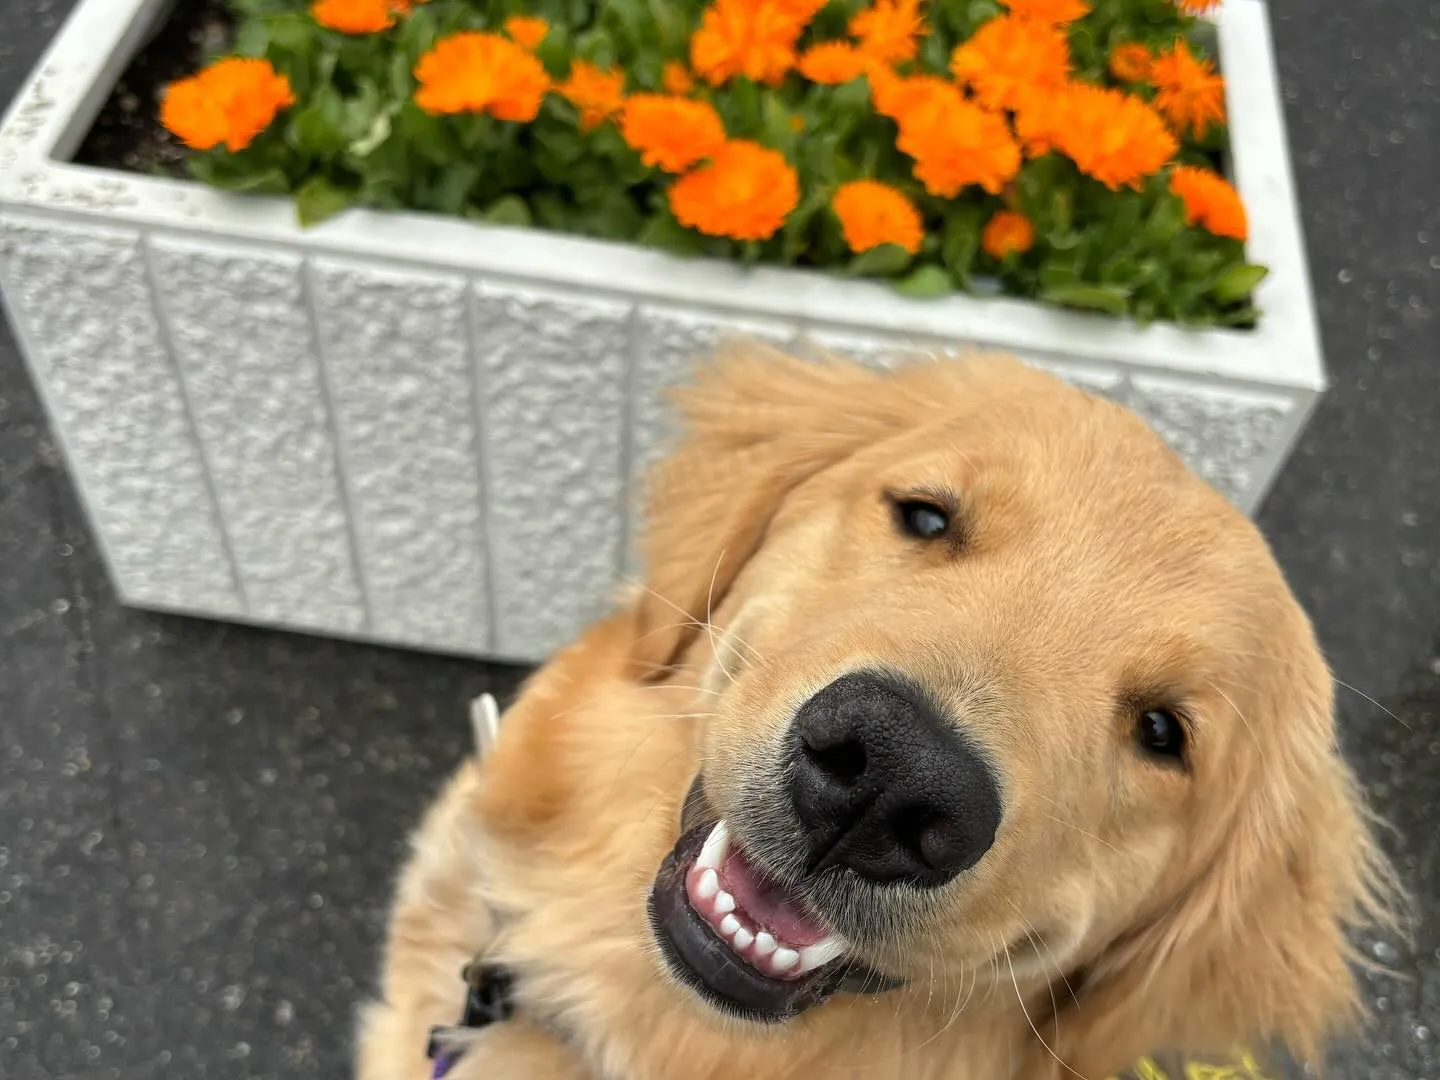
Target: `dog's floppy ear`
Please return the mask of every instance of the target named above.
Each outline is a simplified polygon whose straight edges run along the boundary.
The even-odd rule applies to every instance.
[[[1400,930],[1397,906],[1404,901],[1393,870],[1375,844],[1369,813],[1353,776],[1334,748],[1328,675],[1299,707],[1306,713],[1294,740],[1268,742],[1249,770],[1238,770],[1226,779],[1236,787],[1232,810],[1203,843],[1213,852],[1178,899],[1112,947],[1087,971],[1077,999],[1050,1025],[1038,1023],[1039,1030],[1057,1032],[1052,1046],[1032,1050],[1037,1075],[1110,1076],[1143,1055],[1166,1050],[1218,1055],[1280,1041],[1303,1060],[1317,1063],[1326,1043],[1358,1020],[1362,1012],[1352,967],[1367,965],[1349,938],[1357,930]]]
[[[672,664],[697,633],[761,541],[769,521],[789,490],[865,445],[881,440],[905,423],[907,408],[892,380],[852,362],[835,359],[805,361],[756,343],[729,344],[712,363],[700,366],[693,382],[671,394],[682,419],[683,435],[676,451],[650,474],[648,518],[643,547],[646,591],[639,600],[635,658],[638,675],[651,675]]]

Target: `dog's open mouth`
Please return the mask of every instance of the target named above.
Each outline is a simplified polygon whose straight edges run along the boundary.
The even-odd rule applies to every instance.
[[[855,971],[846,958],[847,942],[827,930],[804,905],[803,898],[755,867],[736,843],[726,822],[720,821],[688,828],[661,866],[650,895],[650,914],[656,937],[673,972],[717,1008],[743,1018],[772,1023],[783,1021],[831,996]]]
[[[763,974],[782,980],[797,980],[841,956],[846,945],[838,935],[828,934],[804,909],[800,899],[756,870],[738,847],[731,845],[728,826],[722,820],[711,829],[701,850],[685,877],[685,889],[690,905],[731,948],[735,954]]]

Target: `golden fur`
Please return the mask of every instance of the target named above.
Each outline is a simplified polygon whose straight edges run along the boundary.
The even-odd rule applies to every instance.
[[[462,965],[478,953],[518,971],[521,1018],[487,1029],[450,1076],[623,1080],[758,1080],[805,1075],[880,1078],[1103,1078],[1157,1049],[1209,1051],[1279,1038],[1308,1058],[1357,1013],[1347,931],[1387,916],[1389,870],[1376,850],[1355,782],[1334,746],[1331,680],[1308,623],[1253,525],[1198,479],[1131,413],[1001,357],[935,361],[880,374],[844,362],[806,363],[753,347],[725,356],[679,396],[689,435],[655,477],[644,590],[536,674],[505,718],[494,754],[461,767],[420,826],[395,902],[380,1000],[362,1017],[361,1080],[427,1077],[426,1029],[456,1019]],[[906,672],[948,705],[1003,777],[1007,814],[989,854],[924,908],[897,912],[893,938],[865,958],[907,985],[873,997],[841,995],[773,1030],[722,1018],[664,972],[645,917],[645,899],[658,866],[676,840],[681,800],[702,764],[709,798],[728,817],[750,777],[764,771],[796,706],[840,674],[868,661]],[[964,548],[917,548],[896,537],[886,491],[956,490],[967,524]],[[1151,694],[1182,704],[1195,730],[1189,771],[1143,761],[1133,744],[1133,704]]]

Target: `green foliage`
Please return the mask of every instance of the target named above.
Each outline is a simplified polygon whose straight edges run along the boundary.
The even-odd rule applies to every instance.
[[[659,91],[665,62],[684,59],[706,3],[693,0],[429,0],[382,33],[351,37],[318,27],[305,0],[230,0],[238,21],[231,53],[266,58],[288,77],[299,101],[245,151],[195,153],[189,161],[195,177],[228,191],[293,194],[300,220],[309,226],[353,205],[418,210],[511,227],[532,227],[633,242],[674,253],[813,267],[888,280],[907,297],[933,297],[999,283],[1006,293],[1089,311],[1192,325],[1252,325],[1257,316],[1249,298],[1266,271],[1247,262],[1242,244],[1187,225],[1182,204],[1159,175],[1137,190],[1110,191],[1055,153],[1028,161],[1002,197],[971,187],[952,200],[929,196],[912,176],[912,161],[895,147],[896,125],[875,114],[864,77],[840,86],[815,86],[793,74],[774,88],[739,78],[717,89],[701,85],[695,95],[714,104],[731,137],[754,139],[782,152],[800,176],[801,201],[774,238],[745,244],[695,233],[676,222],[665,197],[672,177],[645,167],[610,122],[582,131],[576,109],[559,94],[549,94],[534,122],[519,125],[485,116],[430,116],[415,104],[417,62],[437,41],[460,30],[498,30],[511,14],[541,15],[552,27],[536,54],[554,80],[564,79],[575,58],[626,71],[626,92]],[[1160,49],[1185,35],[1198,55],[1213,55],[1206,30],[1168,0],[1092,0],[1092,13],[1068,28],[1075,77],[1112,86],[1107,59],[1117,45],[1134,41]],[[923,215],[927,240],[916,255],[889,244],[855,256],[847,249],[829,203],[840,184],[859,178],[878,178],[906,193]],[[931,27],[912,70],[945,73],[952,50],[1003,9],[995,0],[930,0],[925,10]],[[995,260],[982,249],[985,223],[1005,207],[1027,215],[1036,237],[1030,250]],[[832,0],[806,31],[800,46],[839,38],[866,0]],[[1215,167],[1227,144],[1221,129],[1182,148],[1182,161]]]

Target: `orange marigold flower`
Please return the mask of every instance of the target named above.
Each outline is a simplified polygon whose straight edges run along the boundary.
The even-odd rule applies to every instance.
[[[1074,82],[1040,106],[1026,106],[1017,116],[1017,128],[1027,143],[1037,138],[1073,160],[1081,170],[1115,190],[1122,186],[1138,187],[1142,179],[1159,171],[1174,155],[1179,145],[1156,111],[1138,98],[1120,91]]]
[[[1052,24],[1064,24],[1076,21],[1090,12],[1090,5],[1083,0],[1000,0],[1003,6],[1015,15],[1034,19]]]
[[[589,131],[619,111],[623,102],[624,72],[607,71],[583,60],[574,60],[568,78],[556,86],[556,90],[580,112],[579,125],[582,131]]]
[[[795,45],[806,25],[781,0],[716,0],[703,14],[700,26],[690,38],[690,60],[693,70],[712,85],[719,85],[738,75],[770,85],[778,83],[795,64]]]
[[[931,194],[952,199],[964,188],[974,183],[995,194],[1019,171],[1022,154],[1003,116],[986,110],[965,99],[958,88],[941,80],[926,80],[916,87],[913,80],[906,80],[910,85],[897,91],[899,137],[895,145],[915,161],[914,174]]]
[[[694,90],[694,81],[688,68],[682,62],[673,60],[665,63],[662,70],[662,87],[667,94],[678,96],[686,96]]]
[[[278,112],[294,104],[296,100],[287,77],[277,72],[266,59],[228,58],[168,87],[159,113],[162,125],[194,150],[208,150],[222,144],[231,152],[243,151],[273,121]]]
[[[1014,114],[1014,130],[1024,149],[1025,154],[1030,157],[1039,157],[1054,150],[1055,118],[1059,108],[1059,100],[1066,91],[1068,85],[1048,92],[1021,92]]]
[[[493,33],[462,32],[440,40],[420,58],[414,73],[420,85],[414,97],[418,107],[431,114],[486,113],[502,120],[522,122],[533,120],[550,83],[541,63],[528,51],[509,39]]]
[[[320,26],[346,34],[356,35],[380,32],[394,25],[397,15],[405,9],[391,0],[316,0],[311,7],[312,17]]]
[[[1172,49],[1157,56],[1151,65],[1150,81],[1156,88],[1155,105],[1180,132],[1188,131],[1201,138],[1213,123],[1222,122],[1225,116],[1224,79],[1215,72],[1212,62],[1194,57],[1183,39],[1177,39]]]
[[[970,87],[979,101],[988,108],[1011,110],[1018,108],[1025,93],[1058,88],[1067,81],[1070,67],[1068,39],[1063,29],[1026,17],[1011,15],[990,19],[967,41],[953,52],[950,69],[956,78]]]
[[[1213,234],[1243,241],[1248,237],[1248,219],[1242,200],[1233,186],[1218,174],[1201,168],[1180,165],[1171,170],[1170,189],[1184,201],[1187,223],[1193,226],[1198,223]]]
[[[918,51],[916,40],[926,29],[919,10],[921,0],[874,0],[872,6],[859,12],[851,18],[848,27],[849,33],[859,41],[860,51],[873,60],[893,64],[913,59]]]
[[[918,113],[934,108],[942,108],[963,97],[952,83],[938,76],[928,75],[900,76],[888,67],[874,66],[867,72],[875,108],[878,113],[899,123],[903,117],[914,118]]]
[[[1224,0],[1178,0],[1177,4],[1185,13],[1193,15],[1201,15],[1206,14],[1219,8]]]
[[[668,201],[678,222],[703,233],[746,241],[766,240],[776,232],[799,202],[798,176],[781,153],[757,143],[737,140],[725,143],[713,156],[713,160],[682,176],[671,188]]]
[[[622,106],[620,128],[624,140],[640,154],[645,165],[677,173],[714,154],[725,144],[725,132],[720,116],[709,103],[684,98],[652,94],[637,94],[627,99]]]
[[[863,252],[885,244],[894,244],[913,254],[919,250],[924,236],[922,219],[914,204],[901,192],[892,186],[873,180],[859,180],[843,184],[832,199],[832,208],[839,219],[846,244],[854,252]]]
[[[1109,60],[1109,72],[1117,79],[1124,82],[1138,82],[1148,80],[1154,58],[1148,47],[1139,43],[1123,43],[1114,47]]]
[[[848,82],[864,74],[869,64],[867,58],[854,46],[848,43],[835,41],[814,45],[799,58],[798,69],[800,74],[812,82],[828,85],[836,85]]]
[[[535,16],[515,15],[506,19],[503,25],[505,31],[511,39],[527,49],[533,50],[539,47],[549,32],[549,23],[543,18]]]
[[[1034,227],[1024,214],[1009,210],[1003,210],[996,213],[987,223],[982,234],[982,249],[994,259],[1002,259],[1012,253],[1023,253],[1032,246],[1034,238]]]

